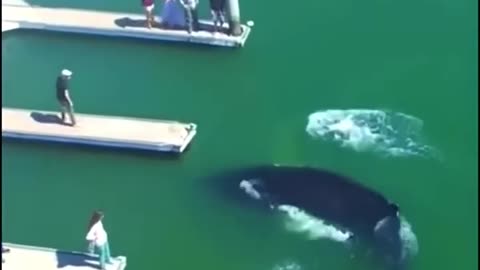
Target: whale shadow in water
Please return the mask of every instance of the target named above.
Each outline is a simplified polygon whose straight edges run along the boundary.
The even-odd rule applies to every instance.
[[[350,240],[360,241],[371,244],[388,269],[405,269],[408,262],[404,253],[405,247],[400,234],[400,227],[401,223],[398,205],[387,200],[383,195],[348,178],[328,171],[313,168],[269,165],[264,165],[228,171],[219,175],[214,179],[221,180],[219,184],[222,193],[238,202],[260,206],[265,209],[280,209],[286,205],[298,208],[312,216],[325,221],[351,234]]]

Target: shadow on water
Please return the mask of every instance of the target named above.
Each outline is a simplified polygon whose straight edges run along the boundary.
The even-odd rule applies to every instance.
[[[56,250],[57,264],[57,268],[72,267],[90,267],[94,269],[99,269],[98,264],[92,262],[90,262],[96,258],[85,255],[79,254],[70,254],[65,252],[57,251]]]

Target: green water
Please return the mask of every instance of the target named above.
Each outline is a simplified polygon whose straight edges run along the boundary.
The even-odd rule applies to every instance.
[[[369,262],[351,258],[342,246],[325,241],[308,241],[304,236],[286,231],[282,222],[230,201],[213,191],[208,176],[229,168],[260,163],[306,164],[333,170],[353,177],[398,202],[417,235],[420,249],[411,269],[478,270],[478,209],[477,40],[477,2],[472,0],[446,1],[377,1],[327,1],[304,2],[242,1],[242,18],[254,20],[256,24],[245,48],[238,50],[26,31],[4,34],[2,44],[2,106],[57,110],[53,89],[54,78],[63,67],[73,70],[72,94],[77,110],[84,113],[171,119],[198,123],[199,131],[190,150],[178,159],[145,154],[47,144],[2,142],[2,236],[4,241],[73,250],[84,250],[86,225],[91,211],[99,207],[106,212],[105,226],[108,231],[113,253],[127,256],[129,270],[166,269],[271,270],[276,264],[291,260],[309,270],[332,269],[373,269]],[[443,154],[441,159],[427,159],[416,157],[384,158],[372,153],[362,153],[309,137],[305,131],[308,116],[316,110],[357,108],[388,109],[416,116],[424,121],[424,137]],[[140,12],[139,1],[42,1],[33,4],[119,11]],[[202,1],[202,14],[208,14],[207,5]],[[273,21],[280,16],[282,23]]]

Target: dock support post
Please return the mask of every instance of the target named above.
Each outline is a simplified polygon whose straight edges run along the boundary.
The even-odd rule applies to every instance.
[[[238,0],[228,0],[227,9],[229,21],[229,28],[231,35],[235,36],[239,36],[243,33],[242,32],[240,21],[240,11],[239,4]]]

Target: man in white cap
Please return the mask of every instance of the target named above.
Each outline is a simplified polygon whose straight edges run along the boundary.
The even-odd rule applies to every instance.
[[[70,97],[69,92],[69,81],[72,75],[71,71],[67,69],[62,69],[60,76],[57,77],[56,86],[56,93],[57,99],[61,106],[61,119],[65,124],[65,114],[68,113],[71,121],[71,126],[75,126],[76,123],[73,110],[73,103]]]

